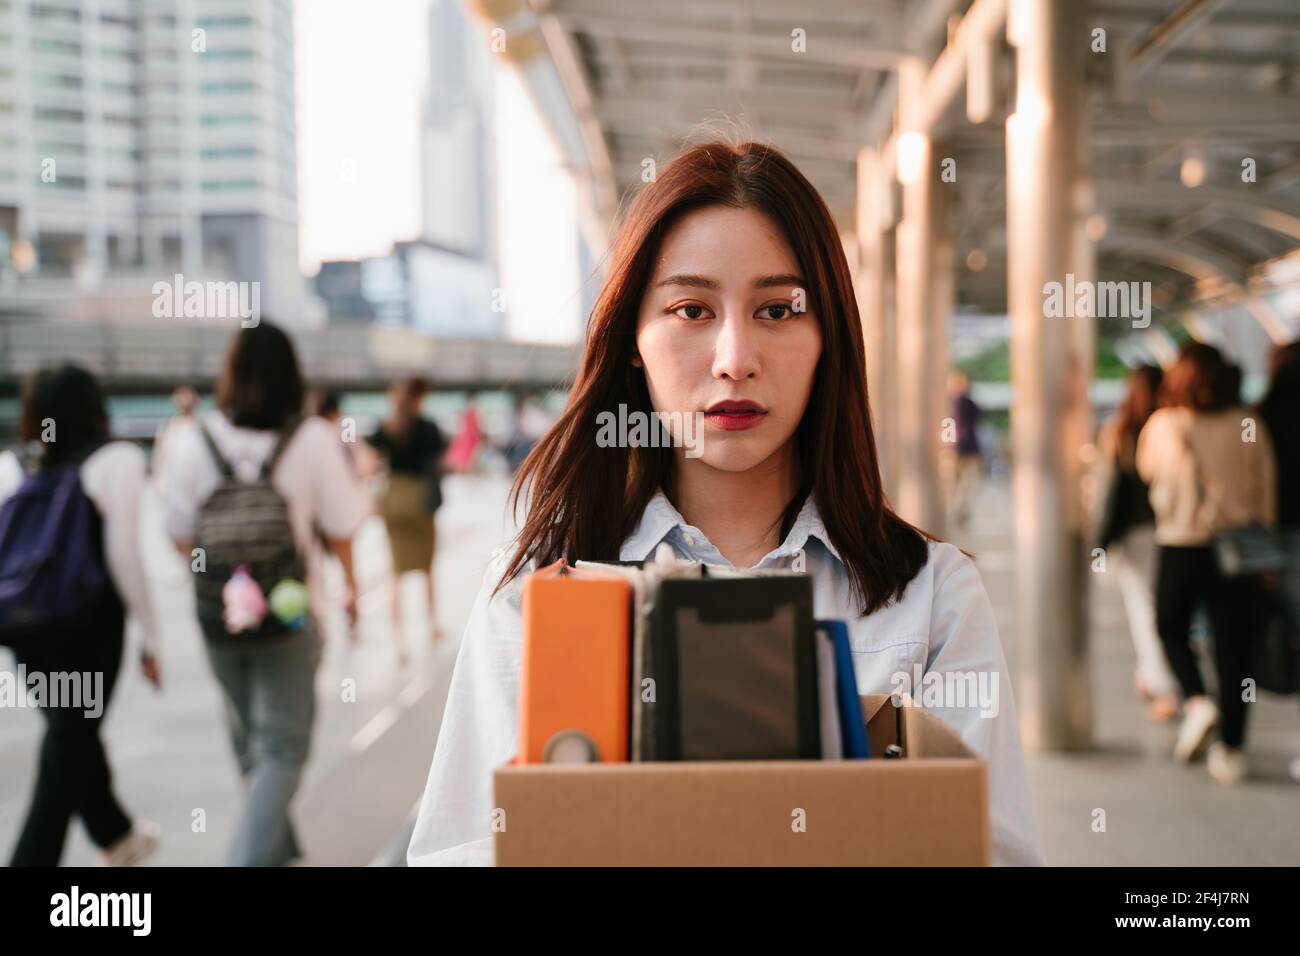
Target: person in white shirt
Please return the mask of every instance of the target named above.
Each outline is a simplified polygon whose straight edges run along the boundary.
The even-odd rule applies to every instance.
[[[35,371],[24,385],[19,424],[19,439],[40,449],[39,471],[75,466],[81,489],[93,506],[109,582],[72,623],[23,638],[14,648],[15,659],[24,669],[29,685],[40,674],[51,688],[56,675],[103,675],[97,701],[76,703],[48,701],[40,707],[47,724],[33,797],[11,859],[14,866],[58,866],[71,817],[79,815],[108,865],[135,865],[158,847],[159,827],[148,821],[130,819],[113,792],[111,772],[99,729],[114,690],[123,654],[127,613],[138,622],[142,640],[139,662],[146,679],[159,689],[158,628],[142,557],[140,509],[147,471],[144,451],[125,441],[109,441],[109,421],[99,385],[92,375],[77,366],[67,365]],[[21,462],[11,451],[0,454],[0,507],[19,491],[25,476]]]
[[[161,494],[163,479],[167,472],[167,458],[175,435],[191,427],[194,421],[199,402],[199,395],[191,386],[178,386],[171,395],[171,401],[175,412],[158,431],[154,443],[150,463],[151,477]]]
[[[319,609],[321,584],[313,573],[322,566],[315,554],[322,536],[345,572],[347,614],[356,617],[351,540],[367,509],[334,428],[316,416],[297,423],[303,407],[303,383],[291,341],[279,328],[264,320],[235,334],[217,390],[217,410],[199,420],[238,481],[253,482],[281,439],[288,436],[270,472],[271,484],[287,504],[291,533],[305,567],[312,607]],[[309,752],[315,709],[314,681],[323,643],[313,612],[299,631],[266,641],[229,636],[220,623],[203,622],[205,650],[224,695],[231,741],[248,794],[225,861],[230,866],[287,865],[303,856],[288,814]],[[165,480],[167,530],[188,562],[202,508],[222,481],[219,466],[197,425],[174,436]]]
[[[884,499],[867,399],[862,331],[845,255],[830,214],[812,186],[784,156],[766,145],[710,143],[689,149],[641,190],[619,232],[605,285],[591,316],[584,356],[565,411],[517,475],[512,502],[528,496],[526,519],[512,547],[497,550],[465,631],[408,856],[411,865],[492,863],[492,773],[515,755],[521,634],[520,595],[525,574],[560,559],[645,560],[664,542],[680,556],[738,568],[804,568],[813,576],[815,617],[847,620],[859,689],[865,695],[911,690],[914,674],[973,674],[997,690],[995,707],[948,706],[937,711],[988,764],[993,862],[1000,864],[1041,864],[1011,687],[990,604],[972,561],[952,545],[938,542],[896,516]],[[674,447],[599,436],[603,411],[619,416],[620,405],[644,413],[684,413],[674,425]]]

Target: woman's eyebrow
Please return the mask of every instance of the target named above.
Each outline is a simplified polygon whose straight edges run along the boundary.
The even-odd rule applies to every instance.
[[[789,286],[792,287],[803,287],[803,281],[801,277],[793,274],[779,274],[763,277],[755,280],[752,285],[756,288],[779,287]]]
[[[716,289],[720,287],[717,282],[705,276],[697,274],[676,274],[668,276],[656,283],[656,287],[662,287],[675,285],[699,287],[709,289]]]
[[[674,274],[668,276],[656,283],[656,287],[662,287],[676,285],[716,289],[720,287],[716,281],[700,274]],[[783,287],[802,287],[803,282],[802,278],[794,274],[786,273],[761,277],[753,281],[752,285],[756,288]]]

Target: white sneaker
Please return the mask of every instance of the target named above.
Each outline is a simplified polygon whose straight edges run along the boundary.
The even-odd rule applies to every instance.
[[[1228,747],[1220,741],[1216,741],[1210,746],[1207,756],[1207,768],[1211,776],[1218,782],[1225,785],[1235,785],[1240,783],[1246,775],[1246,767],[1244,754],[1241,750]]]
[[[137,819],[133,821],[131,831],[105,850],[102,855],[104,865],[112,867],[122,867],[138,865],[155,852],[160,842],[161,832],[159,825],[150,821]]]
[[[1219,713],[1217,705],[1208,697],[1196,697],[1185,704],[1185,715],[1179,730],[1174,750],[1174,758],[1181,762],[1190,762],[1196,758],[1207,742],[1210,733],[1218,721]]]

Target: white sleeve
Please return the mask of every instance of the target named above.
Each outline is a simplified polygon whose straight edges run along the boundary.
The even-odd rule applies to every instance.
[[[10,451],[0,452],[0,505],[17,491],[23,481],[24,475],[21,463],[16,455]]]
[[[312,453],[310,457],[313,462],[312,498],[313,517],[317,525],[327,538],[338,540],[351,538],[368,513],[361,486],[356,479],[347,459],[347,454],[335,429],[322,419],[313,418],[303,424],[302,428],[311,430]]]
[[[81,467],[80,474],[84,490],[102,516],[105,555],[111,577],[128,611],[140,623],[145,651],[155,654],[158,649],[157,620],[144,563],[142,542],[141,503],[146,486],[147,462],[144,452],[136,446],[125,442],[111,442],[92,454]]]
[[[214,489],[220,477],[211,461],[211,455],[199,431],[197,424],[187,423],[174,428],[168,438],[168,444],[162,477],[165,514],[165,527],[170,538],[175,542],[192,541],[200,506]]]
[[[1154,412],[1148,419],[1138,435],[1135,464],[1138,473],[1142,480],[1149,485],[1157,483],[1163,466],[1172,458],[1168,433],[1171,424],[1169,415],[1165,410],[1161,409]]]
[[[523,573],[494,597],[490,597],[514,549],[501,549],[488,568],[461,643],[429,775],[407,857],[409,865],[491,865],[494,861],[491,821],[493,805],[493,772],[515,756],[517,741],[517,700],[522,632],[519,604]]]
[[[983,687],[990,692],[986,698],[968,702],[966,707],[927,708],[955,729],[968,747],[987,762],[992,852],[993,865],[1040,866],[1045,862],[1037,833],[1021,742],[1012,685],[999,639],[992,608],[975,564],[950,543],[934,545],[934,592],[927,674],[962,673],[965,685]]]

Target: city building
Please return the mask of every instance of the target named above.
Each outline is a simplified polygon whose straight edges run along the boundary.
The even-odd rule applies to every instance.
[[[435,336],[457,338],[499,338],[505,331],[504,305],[494,285],[495,273],[491,263],[458,250],[446,248],[426,240],[396,242],[390,254],[358,260],[324,261],[315,280],[316,294],[324,301],[330,323],[363,322],[408,326]]]
[[[414,240],[396,242],[388,254],[356,260],[323,262],[315,281],[316,292],[325,303],[330,322],[372,322],[387,325],[406,325],[434,335],[457,338],[497,338],[506,334],[506,300],[499,286],[498,176],[494,126],[496,89],[495,66],[481,33],[470,24],[456,0],[433,0],[428,12],[429,78],[421,118],[421,169],[422,235]]]
[[[432,0],[429,11],[429,83],[422,116],[421,141],[423,235],[429,242],[495,263],[497,259],[495,157],[493,122],[494,64],[481,33],[469,23],[456,0]]]
[[[0,1],[0,254],[8,275],[0,300],[64,303],[80,298],[82,311],[135,311],[153,282],[180,273],[188,279],[260,282],[262,311],[289,324],[312,323],[316,311],[298,267],[293,15],[292,0],[160,0],[146,4],[122,0]]]

